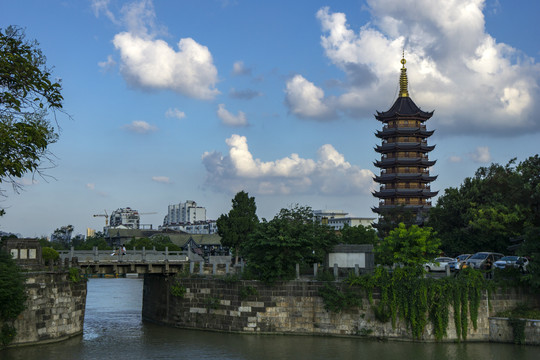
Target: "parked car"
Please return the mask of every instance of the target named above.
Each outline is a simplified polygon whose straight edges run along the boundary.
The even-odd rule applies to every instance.
[[[449,264],[452,271],[456,271],[461,269],[462,265],[464,264],[466,260],[472,256],[471,254],[461,254],[456,257],[456,261],[452,263]]]
[[[518,256],[505,256],[494,263],[495,267],[502,269],[509,267],[519,268],[522,272],[525,272],[528,264],[528,260],[526,258]]]
[[[429,272],[432,271],[445,271],[446,265],[448,265],[451,263],[456,261],[456,259],[447,257],[440,257],[435,259],[431,262],[424,264],[424,266],[425,270]]]
[[[490,252],[478,252],[473,255],[469,258],[466,261],[461,268],[469,267],[473,267],[471,268],[486,270],[489,263],[493,264],[504,256],[503,254]]]

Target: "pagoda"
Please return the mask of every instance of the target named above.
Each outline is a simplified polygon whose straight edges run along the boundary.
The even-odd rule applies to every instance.
[[[435,132],[426,130],[425,122],[432,117],[433,112],[424,112],[417,106],[409,96],[407,75],[405,65],[406,61],[404,56],[401,61],[402,65],[401,71],[399,96],[390,109],[385,112],[377,112],[375,118],[384,124],[382,131],[377,131],[376,136],[382,140],[382,144],[375,147],[375,151],[381,154],[381,160],[374,162],[375,166],[381,169],[380,174],[373,179],[381,186],[373,195],[380,199],[379,206],[371,209],[384,218],[379,221],[380,229],[384,223],[395,225],[402,220],[401,214],[408,213],[412,219],[412,223],[422,225],[431,204],[430,199],[439,192],[430,190],[430,183],[435,180],[438,176],[430,176],[429,169],[437,161],[430,161],[428,155],[436,146],[428,146],[427,139]]]

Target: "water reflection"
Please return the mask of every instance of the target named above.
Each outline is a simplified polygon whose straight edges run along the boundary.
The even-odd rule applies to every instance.
[[[352,338],[337,338],[308,336],[254,335],[234,334],[169,328],[141,322],[142,294],[142,279],[91,279],[88,284],[88,293],[84,335],[59,343],[0,351],[0,359],[35,360],[67,360],[71,359],[90,360],[113,359],[117,360],[160,359],[214,359],[237,360],[298,359],[315,360],[373,358],[377,360],[392,359],[434,359],[438,360],[451,359],[467,360],[508,359],[538,359],[538,347],[482,343],[458,344],[430,344],[399,342],[381,342]]]

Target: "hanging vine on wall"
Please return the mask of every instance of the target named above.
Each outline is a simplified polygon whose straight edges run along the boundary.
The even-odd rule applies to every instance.
[[[419,339],[423,334],[428,321],[432,325],[434,337],[439,341],[447,335],[449,321],[450,305],[454,310],[454,321],[458,340],[467,338],[469,318],[475,330],[477,327],[478,311],[483,292],[488,289],[488,299],[491,289],[481,273],[472,269],[464,269],[457,276],[452,278],[448,277],[440,279],[424,278],[422,268],[396,268],[391,272],[382,267],[378,267],[373,275],[351,276],[345,281],[350,287],[343,291],[333,285],[326,284],[320,292],[322,298],[328,311],[339,312],[355,306],[353,302],[347,298],[346,291],[350,294],[359,294],[357,289],[364,289],[375,316],[378,321],[384,322],[391,321],[394,328],[398,318],[404,322],[414,338]],[[380,292],[380,299],[376,304],[373,300],[373,292],[376,287]]]

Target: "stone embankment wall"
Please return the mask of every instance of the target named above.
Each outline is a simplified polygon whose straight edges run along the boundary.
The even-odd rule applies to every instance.
[[[405,324],[399,322],[394,329],[390,322],[382,323],[376,320],[368,300],[363,298],[363,308],[337,313],[328,312],[324,308],[324,304],[319,292],[325,283],[314,281],[295,281],[278,283],[273,286],[267,286],[257,281],[247,281],[227,282],[223,280],[198,277],[180,278],[149,274],[145,278],[143,296],[143,311],[142,315],[144,320],[175,327],[237,332],[350,336],[356,336],[404,340],[412,340],[410,332]],[[492,294],[490,306],[486,297],[481,301],[476,331],[469,320],[467,341],[491,341],[489,317],[501,310],[511,308],[517,304],[527,302],[540,305],[540,299],[536,296],[507,290]],[[453,318],[453,311],[450,306],[450,314],[447,341],[453,341],[457,339]],[[421,340],[426,341],[435,341],[430,324],[428,324]],[[186,290],[183,296],[173,296],[170,291],[171,284],[181,287]],[[374,294],[374,302],[378,301],[378,294]]]
[[[33,344],[60,341],[76,335],[82,334],[83,330],[87,289],[86,281],[75,283],[70,280],[68,272],[34,272],[26,274],[26,283],[27,295],[26,308],[13,323],[17,333],[10,345],[29,345]]]

